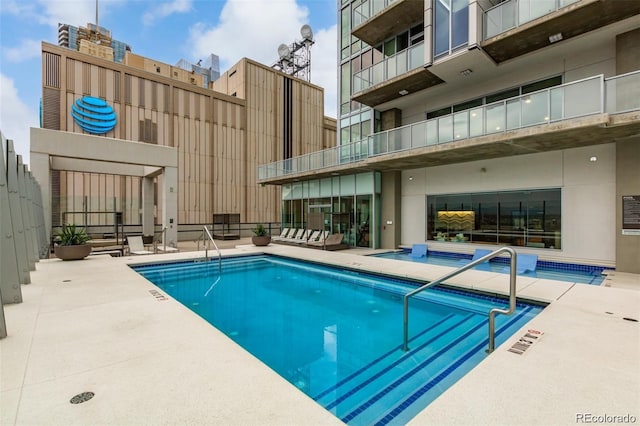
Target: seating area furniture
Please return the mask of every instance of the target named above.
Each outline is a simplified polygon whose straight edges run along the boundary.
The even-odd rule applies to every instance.
[[[349,248],[349,245],[342,242],[344,235],[340,233],[332,234],[326,237],[324,241],[308,242],[307,247],[322,249],[331,251]]]
[[[471,260],[467,259],[461,259],[460,258],[459,263],[464,264],[466,264],[479,259],[491,253],[491,250],[487,249],[475,249],[474,255],[473,256]],[[488,261],[486,261],[478,265],[475,266],[476,269],[486,270],[490,269]]]
[[[152,251],[145,250],[143,241],[142,236],[127,236],[127,241],[129,249],[129,254],[136,255],[141,255],[154,254],[154,252]]]
[[[517,253],[516,262],[516,274],[523,274],[527,272],[535,272],[537,265],[538,255],[529,254]],[[508,272],[510,267],[505,267],[503,271]]]
[[[409,255],[411,257],[415,259],[422,258],[426,258],[427,254],[427,244],[413,244],[412,249],[412,250]]]
[[[213,236],[215,239],[228,240],[240,239],[240,214],[232,213],[234,214],[223,213],[225,214],[213,214]]]

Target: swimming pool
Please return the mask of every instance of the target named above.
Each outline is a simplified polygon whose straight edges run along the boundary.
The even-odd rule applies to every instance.
[[[402,296],[415,287],[415,283],[376,275],[292,260],[276,256],[261,255],[223,259],[221,275],[216,262],[189,262],[133,266],[136,270],[160,288],[213,325],[344,422],[351,425],[404,424],[487,356],[487,314],[490,309],[509,305],[506,300],[449,289],[435,288],[423,292],[409,303],[411,314],[409,352],[402,352]],[[542,310],[542,306],[520,303],[512,316],[499,315],[496,319],[496,346],[503,342]]]
[[[606,268],[602,266],[581,265],[538,260],[538,265],[535,271],[521,274],[519,276],[532,277],[594,285],[601,285],[604,280],[602,272]],[[443,252],[428,250],[428,257],[414,258],[409,255],[409,250],[391,252],[371,255],[371,256],[406,261],[417,262],[459,268],[462,264],[461,260],[467,260],[471,259],[471,255],[457,253]],[[488,269],[486,265],[480,265],[475,268],[479,269],[487,269],[493,272],[508,273],[505,269],[509,264],[509,258],[494,258],[489,262]]]

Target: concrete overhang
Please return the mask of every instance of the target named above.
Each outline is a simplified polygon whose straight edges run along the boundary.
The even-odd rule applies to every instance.
[[[353,35],[371,46],[375,46],[390,37],[400,32],[408,29],[415,24],[424,21],[424,0],[397,0],[356,27],[351,30]]]
[[[640,142],[640,110],[628,113],[612,115],[602,114],[531,127],[469,139],[418,148],[370,157],[363,161],[336,166],[313,171],[287,175],[259,180],[259,183],[279,185],[296,181],[357,173],[367,171],[395,171],[468,162],[472,161],[544,152],[610,143],[635,136]]]
[[[556,34],[562,34],[562,40],[566,40],[628,18],[640,14],[640,0],[583,0],[555,11],[542,17],[499,34],[482,42],[481,46],[496,63],[500,63],[548,46],[551,44],[549,37]]]
[[[63,170],[90,171],[101,173],[123,174],[127,171],[132,171],[131,175],[138,176],[147,176],[157,172],[157,169],[164,167],[178,167],[178,153],[176,148],[131,141],[70,132],[37,128],[31,128],[31,152],[47,154],[52,157],[52,166],[67,167]],[[96,167],[92,170],[86,167]]]
[[[411,94],[445,82],[425,68],[418,68],[386,81],[373,86],[370,88],[354,94],[352,100],[359,102],[368,106],[373,107],[383,103],[392,101],[403,96],[400,92],[405,91]]]

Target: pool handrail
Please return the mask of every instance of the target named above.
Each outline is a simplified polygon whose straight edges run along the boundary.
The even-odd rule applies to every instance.
[[[406,352],[409,351],[408,344],[408,304],[409,298],[429,288],[442,283],[447,280],[459,274],[499,255],[506,252],[510,255],[510,278],[509,301],[509,310],[496,308],[490,309],[488,323],[489,331],[489,346],[487,352],[492,353],[495,347],[495,314],[511,315],[515,311],[517,299],[516,294],[516,265],[517,253],[512,247],[502,247],[459,268],[404,295],[404,333],[402,350]]]
[[[213,244],[217,252],[218,256],[219,273],[221,274],[221,253],[211,234],[206,225],[204,225],[203,228],[202,238],[205,249],[205,258],[208,262],[208,242],[206,243],[204,242],[205,234],[207,235],[209,239]],[[199,243],[200,239],[198,239],[198,250],[199,248]]]

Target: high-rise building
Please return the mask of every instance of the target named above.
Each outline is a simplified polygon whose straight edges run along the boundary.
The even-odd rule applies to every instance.
[[[197,73],[203,76],[203,81],[204,87],[209,87],[209,84],[217,80],[220,76],[219,57],[214,54],[210,54],[204,61],[200,60],[197,64],[193,64],[185,59],[181,59],[175,66],[188,71]]]
[[[85,53],[111,60],[119,63],[123,62],[126,52],[131,51],[131,47],[125,43],[112,38],[110,30],[94,24],[88,23],[86,27],[77,27],[67,24],[58,23],[58,45]]]
[[[637,114],[640,109],[640,2],[631,0],[338,0],[339,148],[260,166],[260,183],[283,185],[283,225],[304,222],[313,205],[322,206],[333,232],[342,232],[348,245],[390,248],[427,242],[432,250],[471,252],[480,245],[512,245],[545,259],[578,261],[640,273],[640,224],[631,213],[633,203],[640,199],[640,121]]]

